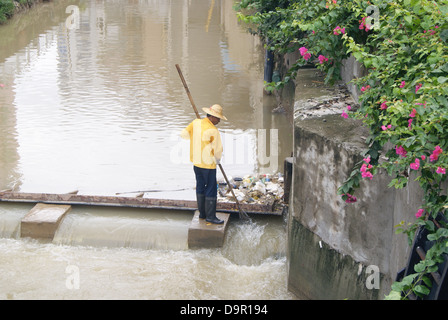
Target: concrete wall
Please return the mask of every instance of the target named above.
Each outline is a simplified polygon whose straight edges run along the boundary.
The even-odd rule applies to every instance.
[[[294,118],[294,161],[289,213],[288,248],[288,285],[290,290],[300,298],[311,299],[381,299],[388,293],[398,271],[406,265],[409,249],[406,235],[395,235],[394,226],[403,220],[412,221],[419,207],[422,196],[416,183],[403,190],[391,189],[387,187],[390,179],[385,173],[379,173],[371,180],[363,181],[361,187],[356,193],[358,202],[350,204],[345,203],[337,192],[338,188],[349,175],[355,163],[362,159],[361,153],[366,147],[364,143],[367,132],[360,122],[340,117],[341,109],[339,113],[318,117]],[[300,71],[297,79],[296,104],[295,109],[300,108],[301,80],[309,77],[309,71]],[[322,87],[315,90],[313,97],[317,98],[329,92]],[[310,96],[309,79],[306,94]]]

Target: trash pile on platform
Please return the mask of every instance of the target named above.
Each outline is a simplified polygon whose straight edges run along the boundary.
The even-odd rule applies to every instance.
[[[232,186],[234,195],[240,203],[274,205],[275,207],[284,205],[283,199],[284,191],[284,179],[282,173],[278,173],[274,174],[265,174],[258,176],[253,176],[249,175],[242,177],[229,177],[229,182]],[[219,181],[218,182],[218,202],[236,202],[224,179]]]

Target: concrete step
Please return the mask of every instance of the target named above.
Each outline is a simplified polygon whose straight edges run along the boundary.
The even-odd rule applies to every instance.
[[[37,203],[25,217],[21,220],[21,237],[30,237],[36,239],[41,239],[52,240],[57,229],[64,216],[70,211],[71,207],[70,205],[58,205],[41,203]]]
[[[224,224],[212,224],[205,221],[205,219],[199,219],[199,212],[200,211],[196,210],[190,225],[188,232],[188,244],[189,248],[211,248],[222,247],[224,243],[225,235],[230,214],[219,212],[217,212],[216,215],[219,219],[224,220]]]

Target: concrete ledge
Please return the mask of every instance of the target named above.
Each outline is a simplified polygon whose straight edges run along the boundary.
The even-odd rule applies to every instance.
[[[57,205],[38,203],[32,209],[21,221],[21,237],[29,237],[37,239],[45,239],[52,240],[59,225],[66,213],[70,211],[71,207],[70,205]]]
[[[208,223],[203,219],[199,219],[199,211],[196,210],[188,231],[188,244],[189,248],[211,248],[222,247],[224,242],[225,234],[229,218],[229,214],[217,212],[216,215],[219,219],[224,220],[224,223],[220,225]]]

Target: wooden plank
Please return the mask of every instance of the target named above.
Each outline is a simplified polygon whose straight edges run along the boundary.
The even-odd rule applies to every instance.
[[[226,213],[216,212],[216,215],[219,219],[224,220],[224,224],[213,224],[209,223],[204,219],[199,219],[199,211],[196,210],[189,228],[188,233],[188,244],[189,248],[211,248],[222,247],[224,243],[225,234],[229,218],[229,214]]]
[[[56,205],[40,203],[37,203],[25,217],[21,221],[21,237],[30,237],[36,239],[43,239],[52,240],[59,225],[66,213],[70,211],[71,207],[70,205]]]
[[[81,205],[98,206],[109,206],[126,207],[156,209],[183,210],[193,211],[197,209],[197,203],[193,200],[184,200],[158,199],[137,197],[115,196],[84,195],[74,194],[27,193],[6,191],[0,193],[0,201],[7,202],[26,202],[35,203],[42,202],[52,204]],[[253,214],[282,215],[282,212],[273,212],[273,206],[260,204],[247,204],[241,203],[241,209],[248,213]],[[236,203],[232,202],[217,202],[217,211],[232,213],[239,213],[238,208]]]

